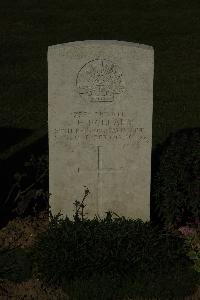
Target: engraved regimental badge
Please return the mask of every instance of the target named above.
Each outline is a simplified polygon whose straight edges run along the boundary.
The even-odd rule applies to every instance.
[[[114,63],[106,59],[96,59],[91,61],[90,61],[83,66],[79,71],[77,76],[76,83],[78,90],[79,94],[85,99],[91,102],[114,102],[115,98],[124,92],[125,88],[125,84],[124,80],[123,75],[118,65],[114,64]]]

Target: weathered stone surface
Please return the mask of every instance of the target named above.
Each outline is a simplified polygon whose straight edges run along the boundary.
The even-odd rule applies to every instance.
[[[86,205],[85,211],[90,218],[96,215],[103,216],[105,212],[110,210],[125,217],[140,218],[147,221],[150,216],[150,190],[152,127],[154,54],[152,47],[128,42],[110,41],[85,41],[81,42],[73,42],[49,47],[48,54],[49,113],[48,117],[49,135],[49,155],[50,171],[49,178],[51,198],[50,203],[53,213],[61,212],[72,218],[74,214],[74,200],[82,201],[85,190],[89,189],[89,193],[84,201]]]

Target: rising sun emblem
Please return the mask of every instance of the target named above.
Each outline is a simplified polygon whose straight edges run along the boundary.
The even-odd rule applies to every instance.
[[[119,66],[110,61],[106,59],[96,59],[91,61],[90,61],[83,66],[79,71],[77,76],[76,83],[79,93],[82,97],[91,102],[113,102],[116,98],[118,96],[124,92],[125,88],[125,84],[122,72]]]

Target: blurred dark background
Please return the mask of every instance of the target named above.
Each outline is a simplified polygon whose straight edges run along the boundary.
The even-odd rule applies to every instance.
[[[49,45],[78,40],[93,39],[112,39],[128,41],[152,45],[155,50],[154,110],[153,123],[153,146],[165,140],[169,133],[185,127],[195,127],[199,125],[200,91],[199,87],[200,71],[200,1],[176,0],[124,0],[46,0],[42,1],[36,0],[2,0],[0,6],[0,63],[1,67],[0,78],[0,127],[13,127],[31,129],[39,129],[43,126],[47,128],[47,49]]]

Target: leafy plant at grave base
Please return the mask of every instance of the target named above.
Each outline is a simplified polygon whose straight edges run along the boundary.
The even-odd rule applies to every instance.
[[[84,212],[84,210],[86,206],[85,201],[90,192],[88,188],[85,185],[84,187],[84,195],[82,201],[75,200],[75,202],[73,203],[75,207],[75,211],[74,220],[77,221],[81,220],[83,221],[86,216]]]
[[[200,128],[194,128],[196,129],[183,130],[170,136],[163,147],[162,154],[161,152],[159,171],[153,180],[152,189],[153,190],[152,195],[153,202],[155,202],[156,210],[159,216],[166,225],[175,225],[180,226],[185,224],[188,222],[192,222],[200,217],[200,157],[199,153],[200,145]]]
[[[40,210],[48,207],[48,201],[49,197],[48,188],[48,155],[45,154],[39,157],[36,157],[32,155],[29,160],[25,163],[23,172],[14,174],[14,181],[13,185],[10,190],[4,203],[5,206],[10,203],[13,208],[12,212],[17,215],[21,216],[32,213],[36,213]]]
[[[26,280],[30,278],[32,274],[32,270],[31,261],[29,255],[26,251],[21,248],[17,248],[11,249],[5,248],[7,249],[0,249],[0,279],[4,279],[11,280],[16,282],[20,282]]]
[[[169,297],[182,297],[188,294],[192,293],[198,281],[198,275],[192,267],[192,263],[187,256],[184,241],[170,232],[164,231],[152,226],[150,222],[143,222],[139,220],[126,219],[122,217],[113,218],[113,214],[109,211],[106,218],[100,219],[71,221],[67,217],[63,218],[60,214],[51,218],[48,230],[42,234],[32,250],[32,256],[34,268],[34,273],[47,283],[57,285],[61,285],[69,293],[73,294],[73,299],[114,299],[116,300],[126,296],[158,297],[163,300]],[[105,288],[107,291],[107,297],[105,294]],[[111,289],[113,296],[108,290]]]

